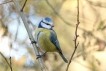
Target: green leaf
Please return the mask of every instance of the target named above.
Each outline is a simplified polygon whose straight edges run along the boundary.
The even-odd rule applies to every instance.
[[[98,30],[99,30],[103,27],[104,23],[104,21],[101,21],[97,29]]]

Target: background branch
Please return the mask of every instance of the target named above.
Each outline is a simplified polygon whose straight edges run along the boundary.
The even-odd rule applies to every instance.
[[[46,0],[46,1],[49,6],[60,19],[66,24],[70,26],[74,27],[76,26],[68,22],[59,14],[58,14],[51,4],[50,4],[48,0]],[[86,31],[86,30],[80,27],[78,29],[85,31]]]
[[[23,10],[26,4],[27,0],[25,0],[24,4],[21,10],[22,13],[23,11]]]
[[[75,48],[70,59],[66,69],[66,71],[68,71],[69,66],[72,61],[74,55],[79,44],[78,42],[77,44],[77,39],[79,35],[77,33],[78,25],[80,24],[79,19],[79,0],[77,0],[77,14],[78,12],[77,17],[77,22],[75,32],[75,34],[74,45],[75,47],[73,48]]]
[[[6,1],[8,2],[4,2],[0,4],[1,5],[6,4],[14,1]]]
[[[48,0],[46,0],[46,1],[49,6],[50,8],[51,6],[51,8],[58,17],[65,23],[70,26],[74,26],[75,25],[68,23],[70,22],[65,21],[63,17],[57,13],[53,7],[49,2]]]
[[[11,61],[11,56],[10,59],[10,65],[9,63],[3,54],[0,52],[1,55],[5,60],[8,66],[10,67],[11,71],[14,71],[12,70]]]
[[[97,3],[87,0],[86,1],[88,2],[92,5],[104,8],[106,8],[106,4],[104,2],[102,6],[100,2],[95,2]]]
[[[11,58],[10,56],[10,67],[11,71],[14,71],[12,69],[12,65]]]

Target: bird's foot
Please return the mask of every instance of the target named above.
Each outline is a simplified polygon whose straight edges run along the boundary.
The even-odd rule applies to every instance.
[[[48,52],[45,52],[45,53],[41,55],[37,55],[37,58],[36,59],[40,58],[46,54]]]
[[[37,55],[37,58],[36,59],[40,58],[44,55]]]
[[[32,43],[30,44],[36,43],[34,44],[38,43],[34,40],[30,42]]]

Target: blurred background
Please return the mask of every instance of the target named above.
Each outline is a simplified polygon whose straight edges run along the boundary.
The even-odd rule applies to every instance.
[[[69,67],[69,71],[80,71],[78,70],[85,71],[106,71],[106,23],[106,0],[79,0],[80,10],[79,12],[80,16],[80,24],[78,30],[78,35],[79,35],[78,39],[79,45],[77,50]],[[30,41],[22,20],[18,12],[17,13],[17,8],[15,7],[14,2],[10,2],[10,0],[0,0],[0,51],[6,58],[9,62],[9,58],[11,57],[13,71],[41,71],[38,61],[36,58],[35,53]],[[56,31],[61,48],[64,54],[68,60],[69,60],[71,56],[74,49],[74,43],[73,41],[75,37],[75,28],[77,21],[77,0],[28,0],[23,11],[24,11],[25,14],[29,24],[28,24],[32,32],[33,35],[34,31],[34,30],[42,19],[43,18],[47,16],[51,17],[55,26],[54,30]],[[65,71],[67,65],[62,59],[59,55],[58,53],[48,53],[43,57],[44,63],[48,71]],[[3,57],[0,54],[0,71],[10,71],[10,69]],[[25,1],[26,0],[17,0],[17,1],[20,5],[22,7]]]

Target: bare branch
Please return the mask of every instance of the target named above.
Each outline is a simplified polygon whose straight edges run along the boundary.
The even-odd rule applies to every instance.
[[[14,1],[8,1],[0,4],[1,5],[6,4]]]
[[[18,40],[17,39],[18,32],[20,24],[19,18],[18,20],[19,24],[18,24],[16,32],[14,41]]]
[[[11,63],[9,65],[9,63],[3,54],[0,52],[1,55],[5,60],[9,67],[10,67],[11,71],[13,71],[12,68]],[[10,62],[11,62],[11,58],[10,57]]]
[[[74,27],[76,26],[68,22],[59,14],[58,14],[51,4],[50,4],[48,0],[46,0],[46,1],[49,6],[60,19],[66,24],[70,26]],[[87,31],[83,28],[79,27],[78,29],[85,31]]]
[[[23,10],[26,4],[27,0],[25,0],[25,2],[21,10],[22,13],[23,11]]]
[[[104,3],[103,2],[103,6],[101,2],[95,2],[97,3],[87,0],[85,0],[91,4],[91,5],[100,7],[105,8],[106,8],[106,4]]]
[[[75,32],[75,34],[74,45],[75,47],[73,48],[75,48],[70,59],[66,69],[66,71],[68,71],[69,66],[72,61],[74,55],[79,44],[79,41],[77,44],[77,39],[79,35],[77,33],[78,25],[80,24],[79,19],[79,0],[77,0],[77,22]]]
[[[20,11],[21,9],[19,5],[16,0],[13,0],[14,3],[17,9],[17,10],[21,17],[23,21],[23,23],[26,29],[29,36],[29,39],[32,41],[34,41],[34,39],[32,35],[30,28],[29,30],[28,22],[24,13]],[[46,69],[43,62],[42,58],[39,58],[38,60],[41,67],[41,69],[42,71],[46,71]],[[38,54],[39,56],[39,53],[37,49],[37,45],[36,44],[32,44],[37,57]]]
[[[58,17],[65,23],[70,26],[74,26],[75,25],[68,23],[70,22],[65,21],[63,17],[57,13],[53,7],[49,2],[48,0],[46,0],[46,1],[49,6],[50,8],[51,6],[51,8]]]
[[[14,71],[12,69],[12,65],[11,58],[10,56],[10,67],[11,71]]]

